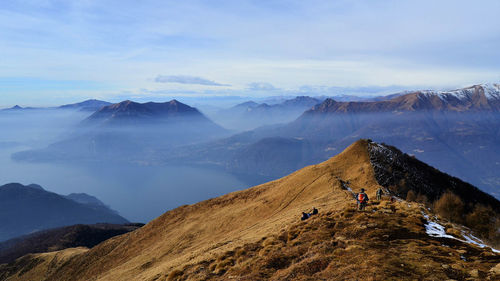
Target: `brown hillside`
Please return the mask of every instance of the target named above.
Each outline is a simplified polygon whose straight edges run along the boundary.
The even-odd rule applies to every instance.
[[[332,280],[381,280],[393,276],[397,280],[416,277],[426,272],[425,279],[434,280],[446,277],[459,280],[475,276],[485,278],[494,274],[488,272],[500,259],[488,249],[480,249],[452,239],[432,238],[425,233],[423,207],[415,204],[411,207],[403,203],[384,201],[382,205],[374,204],[364,212],[356,212],[352,194],[343,188],[345,181],[356,191],[362,186],[373,200],[378,186],[370,160],[367,141],[362,140],[353,144],[340,154],[323,163],[307,167],[281,179],[248,189],[173,210],[168,212],[136,231],[110,239],[87,251],[61,252],[26,256],[11,264],[0,266],[0,280],[203,280],[207,279],[220,280]],[[314,205],[321,214],[300,223],[301,212],[310,210]],[[63,252],[67,259],[65,263],[58,262]],[[450,225],[460,239],[460,232]],[[468,259],[469,263],[461,259],[460,253]]]

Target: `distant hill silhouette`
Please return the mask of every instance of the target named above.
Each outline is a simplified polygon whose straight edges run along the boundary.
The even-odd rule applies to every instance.
[[[134,121],[139,122],[145,120],[151,121],[160,120],[165,120],[177,118],[195,118],[202,119],[208,122],[208,120],[197,109],[181,103],[176,100],[173,100],[169,102],[161,103],[150,102],[146,103],[139,103],[128,100],[103,107],[93,114],[87,119],[87,122],[99,122],[108,123],[130,121]]]
[[[463,181],[449,176],[389,146],[360,139],[341,153],[322,163],[306,167],[280,179],[247,189],[171,210],[136,231],[109,239],[90,249],[67,249],[62,251],[25,256],[8,265],[0,265],[0,279],[31,280],[41,275],[47,280],[162,280],[415,280],[464,280],[478,276],[485,280],[496,280],[500,273],[496,270],[500,255],[489,248],[466,227],[438,218],[433,210],[422,204],[403,200],[404,188],[429,194],[442,194],[449,190],[457,191],[464,204],[481,204],[499,210],[500,202]],[[371,200],[365,211],[357,211],[354,194],[364,187]],[[390,167],[395,167],[397,179],[407,183],[391,189]],[[310,212],[313,206],[320,212],[304,221],[300,219],[302,212]],[[375,200],[375,191],[380,188],[386,191],[381,201]]]
[[[5,241],[0,243],[0,263],[9,263],[20,257],[29,253],[39,253],[62,250],[67,248],[82,247],[90,248],[112,237],[126,233],[140,228],[143,224],[98,224],[88,225],[78,224],[59,228],[40,231],[35,233]]]
[[[55,193],[46,191],[37,185],[25,186],[18,183],[10,183],[0,187],[0,226],[0,241],[42,230],[52,228],[76,224],[111,223],[127,223],[128,221],[106,206],[93,204],[83,204]]]
[[[206,141],[221,136],[227,136],[228,131],[211,121],[196,109],[175,100],[163,103],[138,103],[130,101],[125,101],[103,107],[84,120],[64,139],[54,143],[45,149],[25,151],[13,154],[13,159],[28,161],[84,161],[105,160],[150,163],[157,161],[159,152],[166,151],[176,145]]]
[[[90,99],[82,102],[71,104],[64,105],[57,107],[60,109],[74,109],[84,111],[96,111],[105,106],[107,106],[111,104],[111,103],[104,101],[94,99]]]
[[[8,112],[12,112],[28,110],[38,109],[39,108],[29,107],[22,107],[18,105],[15,105],[15,106],[8,108],[1,109],[0,111]]]
[[[64,196],[67,198],[79,203],[84,204],[99,206],[106,206],[104,203],[95,197],[87,194],[85,193],[71,193],[71,194]],[[31,186],[33,185],[28,185]]]

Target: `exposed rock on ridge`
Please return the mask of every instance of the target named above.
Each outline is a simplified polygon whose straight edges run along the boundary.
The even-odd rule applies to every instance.
[[[455,177],[452,177],[402,152],[398,149],[392,146],[372,142],[368,142],[368,150],[370,157],[370,161],[373,166],[375,177],[380,185],[388,189],[402,198],[406,198],[407,192],[412,189],[416,194],[422,194],[432,201],[437,200],[445,191],[450,191],[461,197],[463,201],[472,205],[479,203],[490,206],[500,213],[500,206],[499,201],[492,196],[465,182]]]

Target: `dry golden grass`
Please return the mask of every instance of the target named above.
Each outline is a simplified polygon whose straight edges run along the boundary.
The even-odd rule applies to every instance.
[[[60,252],[45,254],[44,262],[27,265],[33,258],[11,265],[7,280],[239,280],[389,280],[419,279],[438,280],[468,278],[467,270],[478,269],[479,275],[484,276],[492,266],[499,262],[498,256],[460,243],[444,246],[439,239],[432,239],[425,234],[421,208],[418,204],[394,203],[385,200],[371,204],[362,212],[355,211],[356,205],[350,193],[342,188],[341,180],[350,184],[356,192],[361,186],[366,189],[369,197],[373,199],[378,188],[369,159],[365,141],[357,141],[342,153],[323,163],[307,167],[281,179],[248,189],[172,210],[154,220],[139,230],[110,239],[87,251],[75,251],[62,262],[48,262],[55,259]],[[319,208],[320,214],[300,222],[301,211],[310,211],[312,207]],[[459,250],[465,251],[465,255],[471,262],[461,261]],[[455,264],[458,269],[441,266]],[[7,268],[0,266],[0,273]],[[43,275],[45,279],[33,277]]]
[[[88,249],[83,247],[79,247],[77,248],[72,248],[54,252],[38,254],[30,254],[20,258],[12,265],[3,265],[0,269],[0,280],[22,280],[39,281],[46,280],[47,277],[56,272],[58,268],[65,264],[69,259],[77,255],[82,254],[88,251]]]
[[[177,280],[450,280],[466,280],[474,277],[469,273],[476,270],[478,274],[477,280],[483,280],[493,276],[488,272],[500,261],[500,257],[487,250],[483,250],[451,239],[432,238],[425,233],[424,218],[422,214],[423,206],[415,204],[409,205],[403,203],[395,203],[396,213],[373,212],[370,208],[365,212],[354,211],[350,208],[323,213],[304,222],[297,222],[275,234],[263,237],[256,242],[247,244],[220,254],[212,259],[183,267],[184,274],[177,276]],[[348,219],[344,214],[353,214]],[[223,270],[216,269],[223,266]],[[229,258],[232,262],[226,263]]]

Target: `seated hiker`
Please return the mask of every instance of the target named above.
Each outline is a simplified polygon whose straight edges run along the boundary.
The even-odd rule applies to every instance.
[[[376,194],[378,202],[379,201],[381,200],[381,195],[382,197],[383,192],[382,188],[378,188]]]
[[[318,214],[319,210],[314,207],[313,206],[313,211],[311,213],[307,213],[303,212],[302,215],[301,220],[305,220],[309,218],[313,215],[314,215]]]
[[[361,188],[361,191],[356,196],[358,207],[359,210],[364,210],[366,206],[369,199],[367,194],[365,192],[364,188]]]
[[[301,220],[305,220],[309,218],[310,216],[310,214],[308,213],[302,212],[302,215]]]

